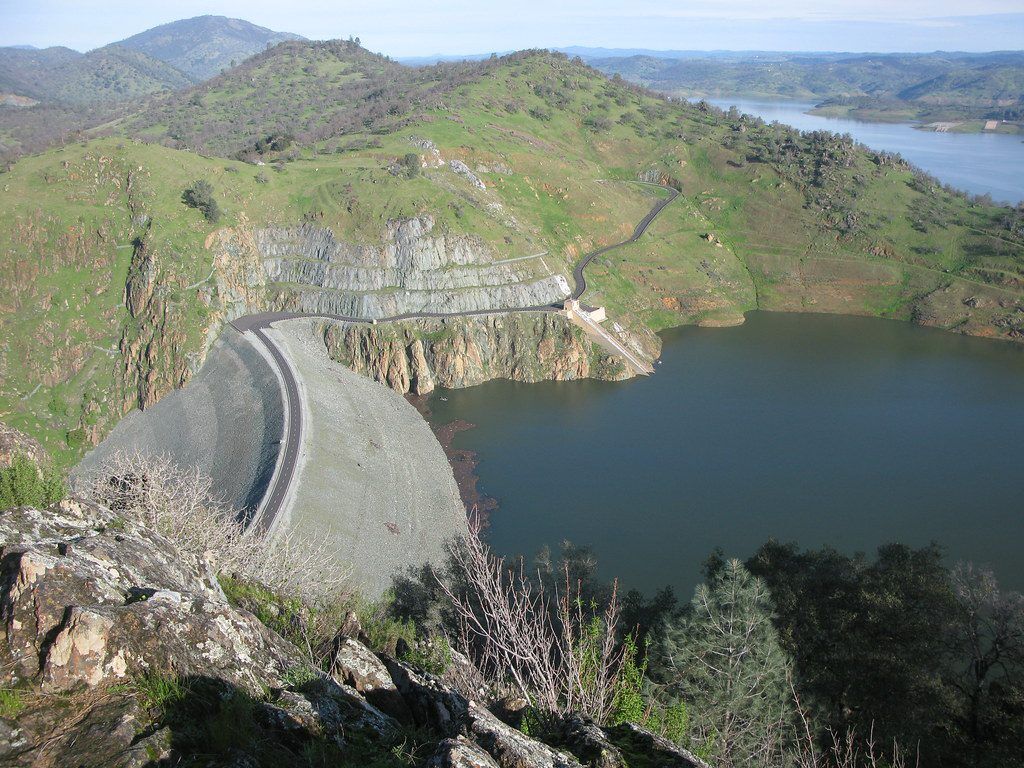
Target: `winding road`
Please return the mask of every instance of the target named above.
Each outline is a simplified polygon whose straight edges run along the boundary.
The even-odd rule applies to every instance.
[[[428,312],[403,314],[382,318],[364,318],[318,313],[272,312],[257,313],[240,317],[230,323],[240,334],[251,332],[267,349],[279,370],[284,383],[284,409],[287,415],[285,432],[282,438],[283,452],[264,498],[248,524],[271,530],[294,480],[302,434],[302,411],[297,381],[287,358],[264,332],[273,322],[299,318],[323,318],[354,324],[371,324],[430,318],[460,317],[512,313],[557,312],[564,310],[558,303],[523,307],[482,309],[447,313]],[[669,195],[657,202],[637,225],[629,239],[594,250],[586,255],[574,266],[573,275],[575,286],[569,298],[580,301],[587,288],[584,270],[596,258],[611,251],[636,242],[665,208],[679,196],[679,190],[663,185],[653,185],[668,191]]]

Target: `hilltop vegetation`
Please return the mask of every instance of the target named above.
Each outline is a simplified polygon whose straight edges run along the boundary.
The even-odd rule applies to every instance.
[[[1009,52],[986,54],[758,54],[712,57],[663,58],[647,55],[593,59],[590,63],[608,74],[615,74],[660,91],[686,97],[727,97],[738,96],[820,101],[834,114],[840,109],[854,117],[899,120],[940,121],[979,118],[1020,121],[1024,113],[1024,53]]]
[[[873,314],[1013,340],[1022,337],[1024,267],[1021,212],[966,199],[889,155],[874,153],[832,134],[806,134],[700,105],[674,103],[555,54],[528,52],[482,61],[408,70],[364,50],[354,42],[284,43],[201,86],[157,100],[117,126],[127,136],[72,145],[19,161],[1,178],[9,208],[0,231],[3,261],[0,351],[5,361],[0,409],[5,419],[42,441],[65,462],[107,432],[127,409],[152,402],[189,378],[252,269],[237,250],[261,227],[311,223],[352,244],[379,244],[389,221],[429,215],[437,232],[472,235],[498,260],[544,253],[535,267],[568,275],[578,257],[596,247],[624,239],[652,205],[657,190],[636,181],[667,182],[683,190],[639,242],[596,260],[588,270],[588,301],[606,306],[612,319],[638,334],[685,323],[730,324],[752,308]],[[198,181],[206,181],[223,217],[215,224],[181,201],[184,191]],[[300,286],[270,281],[249,306],[289,306]],[[421,170],[410,175],[408,156],[415,155]],[[37,355],[39,339],[55,354]]]
[[[206,79],[281,41],[299,39],[297,35],[277,32],[240,20],[223,17],[203,16],[163,25],[83,54],[65,47],[39,49],[19,47],[0,47],[0,93],[12,93],[48,104],[81,105],[137,99],[160,91],[182,89]]]

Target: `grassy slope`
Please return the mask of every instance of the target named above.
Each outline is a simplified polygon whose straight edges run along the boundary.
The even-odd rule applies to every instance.
[[[594,247],[626,238],[658,192],[634,182],[644,171],[677,178],[684,192],[640,241],[593,264],[589,299],[607,305],[613,318],[628,326],[735,323],[750,308],[854,312],[915,319],[977,333],[999,333],[990,315],[1021,302],[1022,246],[998,227],[1005,210],[971,205],[964,199],[928,186],[900,164],[879,164],[869,153],[826,145],[823,154],[794,134],[657,99],[615,84],[564,58],[536,55],[485,64],[481,73],[442,90],[422,74],[414,85],[429,96],[395,113],[385,109],[376,133],[317,136],[326,116],[306,113],[301,103],[307,66],[329,83],[373,77],[313,45],[306,61],[299,46],[289,48],[275,127],[309,137],[282,162],[263,167],[119,138],[96,141],[23,159],[0,178],[7,214],[0,223],[0,372],[0,419],[27,431],[68,462],[82,451],[66,438],[81,426],[103,432],[119,418],[123,402],[117,395],[118,342],[133,322],[122,301],[133,239],[147,230],[137,211],[151,218],[146,245],[155,254],[168,325],[182,332],[184,354],[196,361],[219,306],[209,283],[213,254],[203,245],[218,226],[292,225],[308,214],[346,240],[376,242],[387,219],[431,212],[442,230],[477,233],[504,259],[546,251],[545,264],[566,272],[579,256]],[[203,87],[198,112],[180,117],[179,132],[192,123],[228,154],[235,124],[274,105],[257,89],[252,106],[234,78],[223,78],[224,88]],[[489,188],[484,196],[446,168],[429,168],[412,180],[388,172],[388,165],[414,148],[410,138],[431,139],[447,160],[458,157],[477,170]],[[225,216],[216,228],[180,202],[181,190],[197,177],[211,181]],[[150,138],[167,138],[154,114],[170,114],[165,106],[138,119]],[[779,161],[752,161],[771,140],[788,147]],[[265,55],[252,65],[270,82],[274,69]],[[250,137],[266,131],[266,117],[250,126]],[[962,300],[978,296],[979,308],[966,312]],[[125,190],[129,170],[135,178],[131,196]],[[250,139],[234,136],[235,152]]]

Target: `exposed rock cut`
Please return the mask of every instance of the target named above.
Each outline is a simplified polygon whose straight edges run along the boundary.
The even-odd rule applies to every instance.
[[[400,392],[428,393],[436,387],[455,388],[475,385],[498,377],[523,382],[547,380],[575,380],[589,377],[613,380],[628,378],[631,372],[564,317],[554,313],[538,313],[450,318],[377,326],[354,325],[330,322],[325,323],[323,333],[328,352],[332,358]]]
[[[309,225],[288,229],[266,229],[255,232],[255,247],[261,256],[268,280],[274,287],[273,303],[279,308],[292,311],[364,318],[381,318],[410,313],[445,313],[513,307],[542,306],[559,302],[568,296],[571,290],[564,276],[534,274],[535,265],[528,261],[496,263],[491,249],[479,238],[463,234],[435,233],[435,218],[428,216],[387,222],[381,245],[357,245],[336,240],[330,230]]]

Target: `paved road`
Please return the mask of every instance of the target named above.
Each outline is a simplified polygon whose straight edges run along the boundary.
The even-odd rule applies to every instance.
[[[573,273],[575,288],[571,298],[579,300],[587,289],[584,271],[589,264],[597,257],[623,246],[636,242],[644,233],[650,225],[666,206],[676,199],[680,193],[675,188],[665,186],[661,188],[669,191],[670,195],[657,203],[636,227],[631,237],[622,242],[600,248],[586,255],[575,267]]]
[[[552,312],[563,311],[560,303],[522,307],[482,309],[448,313],[427,312],[403,314],[376,319],[314,313],[278,312],[265,312],[240,317],[231,323],[240,333],[253,332],[267,348],[280,368],[285,384],[287,432],[283,437],[284,457],[261,505],[261,514],[249,524],[259,525],[266,530],[270,529],[286,497],[294,477],[301,440],[301,404],[299,399],[297,382],[286,358],[263,330],[276,321],[307,317],[324,318],[356,324],[370,324],[429,318],[459,317],[509,313]],[[570,298],[580,300],[587,287],[584,270],[596,257],[637,241],[666,206],[677,198],[680,193],[672,187],[662,186],[670,193],[668,197],[658,201],[636,227],[632,235],[624,241],[600,248],[584,256],[573,270],[575,286]]]
[[[286,357],[265,333],[261,327],[251,327],[252,332],[263,344],[271,354],[281,373],[285,387],[285,432],[282,436],[283,459],[278,462],[278,472],[274,476],[254,517],[248,524],[258,526],[264,530],[270,529],[287,495],[294,477],[301,440],[302,420],[298,385],[290,364]]]

